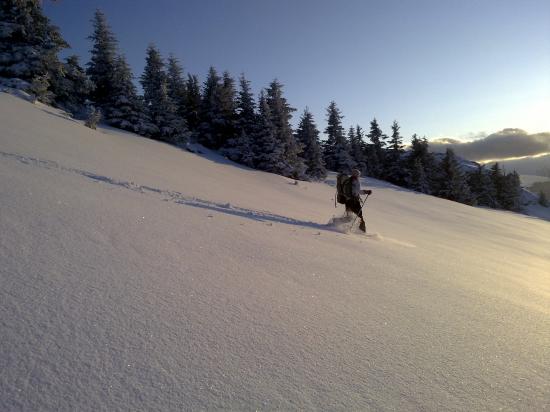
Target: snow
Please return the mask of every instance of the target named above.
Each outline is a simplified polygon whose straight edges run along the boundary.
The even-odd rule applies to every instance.
[[[313,410],[546,410],[550,405],[550,222],[509,212],[475,208],[416,193],[369,178],[362,182],[374,191],[365,208],[368,236],[345,233],[326,223],[343,212],[334,208],[334,188],[327,184],[301,182],[241,167],[207,151],[201,155],[110,128],[91,129],[53,109],[0,92],[0,410]]]
[[[23,80],[16,78],[8,78],[0,77],[0,92],[10,93],[11,94],[19,97],[28,101],[32,101],[36,99],[24,90],[31,88],[31,84]]]

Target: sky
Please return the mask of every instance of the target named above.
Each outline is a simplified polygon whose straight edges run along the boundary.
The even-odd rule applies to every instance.
[[[309,107],[322,131],[326,125],[326,108],[331,100],[335,100],[344,117],[345,128],[359,123],[364,129],[375,116],[384,131],[389,134],[392,121],[397,119],[406,142],[414,132],[429,139],[453,139],[463,142],[486,137],[505,129],[521,129],[527,134],[550,132],[550,2],[546,0],[388,0],[382,1],[350,0],[337,2],[325,0],[185,0],[115,0],[59,0],[44,2],[45,14],[57,25],[73,49],[63,53],[80,55],[84,64],[89,59],[91,19],[96,7],[104,12],[113,31],[137,78],[143,71],[146,47],[153,41],[165,56],[172,52],[182,63],[185,71],[197,74],[203,82],[209,66],[213,65],[220,71],[227,70],[237,77],[243,71],[257,93],[276,77],[285,85],[285,95],[296,110],[294,123],[305,108]]]

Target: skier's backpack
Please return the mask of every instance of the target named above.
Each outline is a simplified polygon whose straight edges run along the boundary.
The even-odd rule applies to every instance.
[[[345,204],[348,199],[352,197],[352,181],[351,176],[342,173],[338,173],[337,178],[336,187],[337,191],[336,195],[336,199],[338,203]]]

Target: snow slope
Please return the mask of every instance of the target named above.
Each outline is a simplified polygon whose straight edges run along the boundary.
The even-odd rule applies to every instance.
[[[369,237],[342,233],[325,224],[342,209],[334,209],[332,186],[320,183],[304,183],[236,166],[212,154],[201,156],[164,144],[107,128],[93,131],[53,109],[0,93],[0,410],[434,410],[550,410],[550,222],[512,213],[470,207],[415,193],[372,180],[365,181],[374,191],[366,208]]]

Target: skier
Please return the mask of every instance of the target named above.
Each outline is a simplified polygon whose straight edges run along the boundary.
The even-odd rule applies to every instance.
[[[346,213],[353,212],[360,218],[360,222],[359,229],[364,232],[366,231],[366,227],[362,212],[362,206],[360,196],[361,194],[365,194],[369,195],[373,192],[370,190],[361,189],[359,178],[361,174],[358,169],[353,169],[351,177],[349,179],[348,185],[351,185],[351,196],[348,196],[345,201]]]

